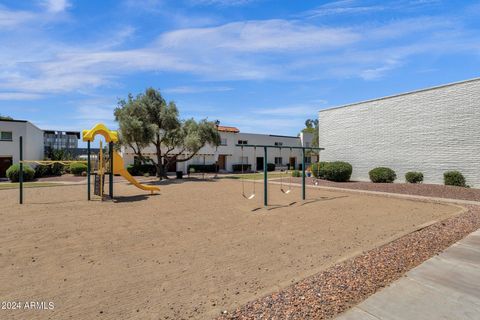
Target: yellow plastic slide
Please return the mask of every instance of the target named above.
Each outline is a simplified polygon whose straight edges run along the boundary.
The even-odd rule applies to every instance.
[[[156,187],[157,186],[152,186],[141,184],[134,178],[130,175],[130,174],[124,167],[124,162],[122,157],[118,153],[114,151],[113,154],[113,173],[115,174],[119,174],[135,186],[140,189],[153,192],[156,191],[160,191],[160,188]]]
[[[137,187],[143,190],[151,191],[152,194],[155,191],[161,191],[158,187],[141,184],[129,174],[129,173],[124,167],[124,162],[122,157],[117,152],[113,151],[113,168],[114,174],[119,174],[131,183]],[[98,123],[92,129],[88,130],[83,130],[83,141],[88,142],[93,142],[96,135],[99,134],[104,137],[106,142],[118,142],[118,135],[117,131],[113,131],[108,129],[104,124]]]

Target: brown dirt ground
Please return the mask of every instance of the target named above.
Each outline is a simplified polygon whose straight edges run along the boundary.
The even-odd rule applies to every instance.
[[[161,194],[150,196],[127,184],[115,183],[116,202],[85,201],[85,185],[26,189],[24,206],[17,205],[18,190],[0,190],[0,235],[0,301],[53,301],[56,309],[47,311],[20,310],[10,311],[0,310],[0,319],[95,319],[205,319],[217,317],[222,310],[230,310],[323,270],[337,262],[378,246],[412,231],[422,224],[449,217],[462,210],[457,206],[365,195],[308,189],[308,202],[300,202],[300,189],[295,187],[289,195],[281,194],[278,185],[270,185],[271,208],[251,211],[261,206],[262,194],[249,202],[240,195],[241,182],[226,179],[209,181],[192,180],[172,181],[161,184]],[[259,183],[256,190],[263,190]]]

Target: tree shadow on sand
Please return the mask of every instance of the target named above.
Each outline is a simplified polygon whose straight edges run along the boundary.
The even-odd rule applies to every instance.
[[[151,197],[159,196],[159,194],[141,194],[143,195],[124,196],[115,196],[113,200],[114,203],[125,203],[142,201],[146,200]]]

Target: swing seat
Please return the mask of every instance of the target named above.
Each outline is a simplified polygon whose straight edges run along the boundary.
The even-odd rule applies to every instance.
[[[255,196],[255,194],[250,194],[252,195],[248,196],[244,194],[243,193],[243,197],[246,199],[250,200],[254,198]]]
[[[286,190],[282,189],[280,190],[285,194],[289,194],[291,191],[291,189]]]

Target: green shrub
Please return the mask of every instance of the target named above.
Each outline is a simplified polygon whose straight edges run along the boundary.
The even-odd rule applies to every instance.
[[[143,164],[135,163],[135,164],[127,166],[127,171],[133,176],[142,176],[146,173],[148,173],[152,176],[156,175],[156,165],[152,164]]]
[[[465,187],[467,187],[465,178],[464,177],[459,171],[448,171],[444,173],[444,184],[447,185]]]
[[[40,178],[52,175],[49,173],[51,172],[50,167],[50,166],[43,165],[39,165],[33,170],[35,170],[35,174],[34,175],[35,178]]]
[[[70,172],[75,175],[77,176],[81,176],[83,172],[86,172],[87,170],[87,165],[83,163],[72,163],[70,166]]]
[[[49,170],[50,176],[61,176],[64,172],[64,165],[59,163],[54,163],[53,165],[49,166],[50,168]]]
[[[415,183],[419,183],[423,182],[424,178],[423,173],[419,172],[408,172],[405,174],[405,178],[407,182],[415,184]]]
[[[200,164],[189,164],[188,167],[187,171],[190,172],[191,167],[192,168],[196,171],[195,172],[205,173],[204,172],[208,173],[212,173],[217,172],[217,166],[214,164],[204,164],[206,165]]]
[[[267,171],[275,171],[276,165],[273,163],[267,163]]]
[[[19,182],[20,166],[19,164],[13,164],[7,169],[6,174],[8,179],[12,182]],[[35,171],[28,165],[23,164],[23,181],[30,181],[34,179],[35,175]]]
[[[301,177],[301,172],[298,170],[294,170],[293,172],[292,170],[292,174],[291,172],[292,177]]]
[[[317,178],[324,179],[325,177],[325,171],[324,169],[327,162],[318,162],[311,164],[310,169],[314,177]]]
[[[328,181],[343,182],[349,181],[353,170],[352,166],[348,162],[336,161],[334,162],[325,162],[315,163],[311,165],[311,169],[312,173],[316,178],[330,180]]]
[[[251,164],[233,164],[232,167],[232,171],[235,172],[242,172],[242,165],[243,167],[243,172],[247,172],[251,171]]]
[[[392,169],[385,167],[379,167],[372,169],[369,173],[370,180],[374,183],[391,183],[397,178],[396,173]]]
[[[325,179],[330,181],[341,182],[345,182],[349,181],[353,170],[352,165],[346,162],[338,161],[334,161],[336,162],[330,162],[325,165]]]

